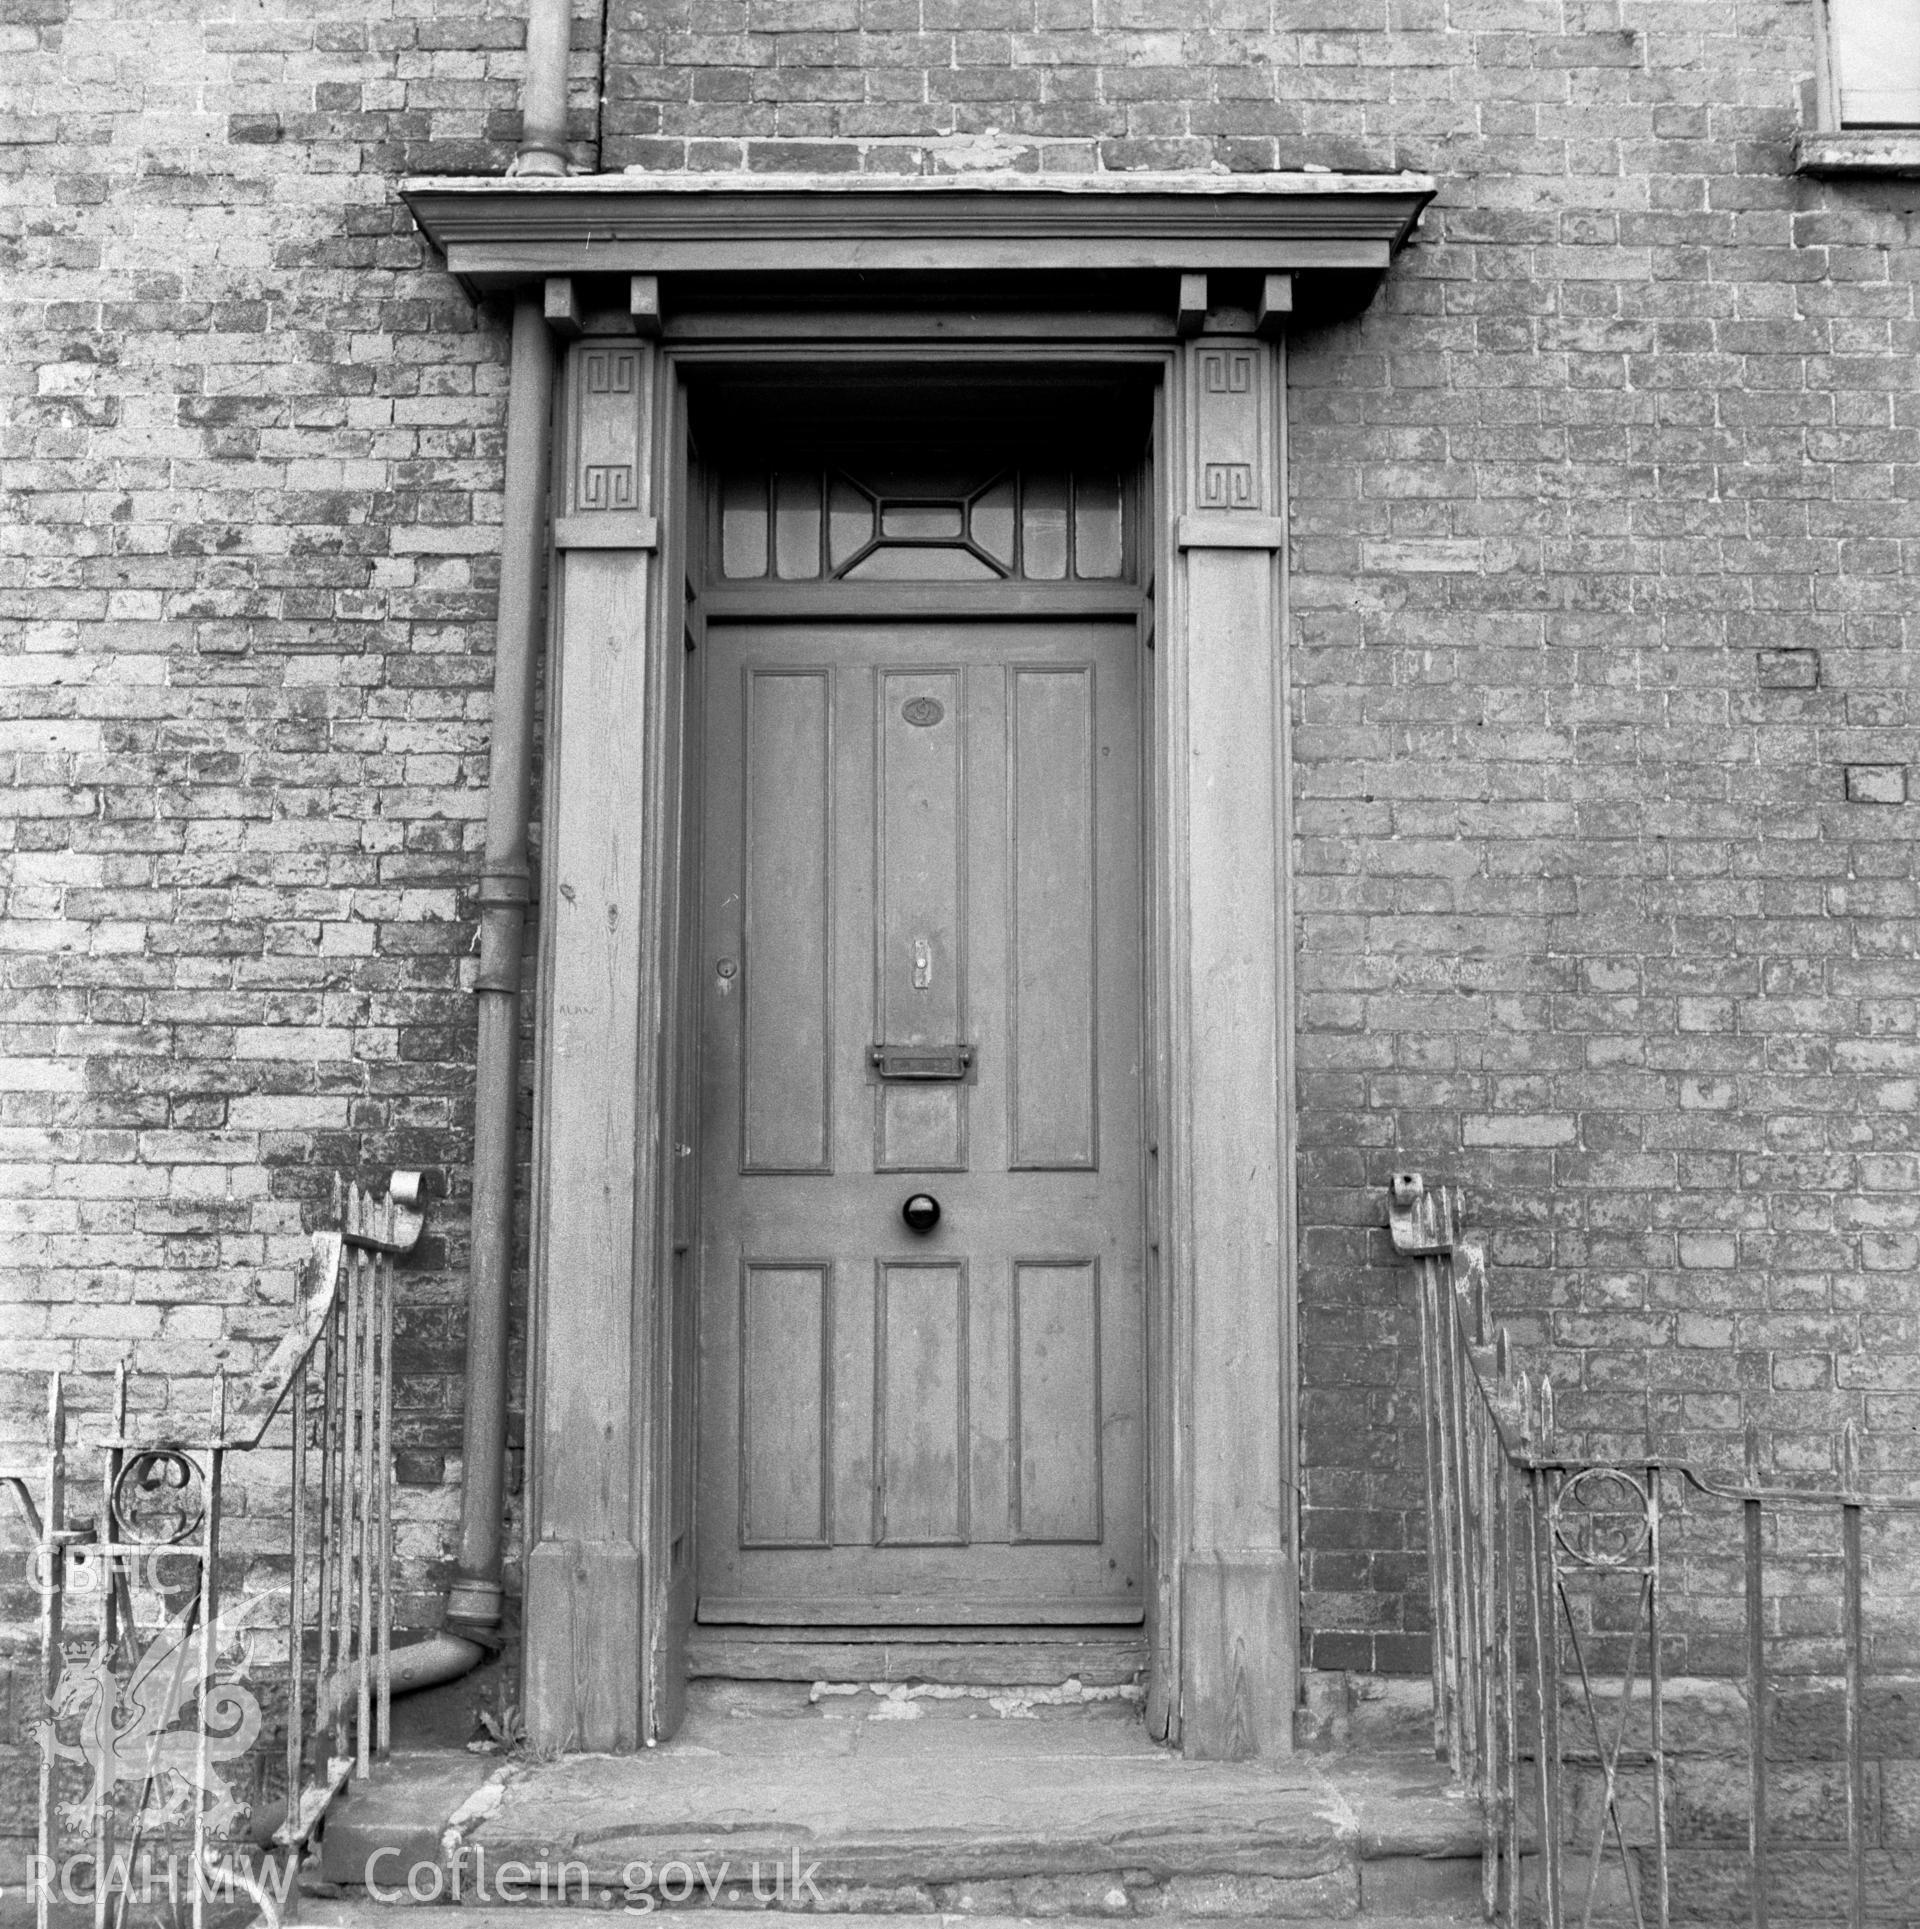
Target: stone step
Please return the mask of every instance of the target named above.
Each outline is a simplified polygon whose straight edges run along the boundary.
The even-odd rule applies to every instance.
[[[716,1916],[758,1904],[830,1914],[950,1914],[981,1923],[998,1917],[1466,1921],[1478,1918],[1478,1819],[1437,1767],[1422,1756],[1326,1756],[1241,1764],[1190,1762],[1150,1742],[1133,1708],[1112,1698],[1080,1707],[1009,1690],[972,1702],[938,1695],[924,1714],[896,1688],[868,1698],[827,1695],[772,1704],[736,1693],[700,1696],[675,1741],[638,1755],[495,1760],[450,1752],[398,1757],[330,1816],[317,1875],[342,1898],[466,1905],[587,1902],[635,1910],[700,1905]]]
[[[405,1929],[518,1929],[526,1920],[524,1908],[470,1905],[410,1907]],[[360,1900],[322,1899],[303,1902],[297,1917],[302,1929],[388,1929],[392,1908]],[[1481,1921],[1477,1906],[1471,1916],[1437,1917],[1431,1914],[1383,1916],[1368,1911],[1359,1916],[1303,1918],[1302,1923],[1351,1923],[1355,1929],[1444,1929],[1447,1922]],[[764,1929],[764,1911],[702,1908],[699,1918],[700,1929]],[[841,1913],[816,1913],[808,1917],[810,1929],[871,1929],[872,1917]],[[1033,1929],[1033,1917],[985,1916],[966,1918],[965,1929]],[[1108,1929],[1112,1917],[1047,1917],[1051,1929]],[[1180,1929],[1188,1923],[1218,1922],[1220,1918],[1164,1917],[1165,1929]]]

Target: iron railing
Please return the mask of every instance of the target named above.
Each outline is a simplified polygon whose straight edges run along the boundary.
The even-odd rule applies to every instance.
[[[1396,1251],[1417,1261],[1434,1651],[1434,1744],[1482,1809],[1485,1915],[1506,1924],[1718,1922],[1856,1929],[1920,1921],[1920,1859],[1894,1811],[1892,1782],[1920,1783],[1920,1683],[1910,1674],[1920,1637],[1912,1611],[1920,1564],[1892,1531],[1920,1525],[1920,1498],[1866,1492],[1855,1426],[1844,1428],[1835,1487],[1762,1486],[1757,1436],[1747,1433],[1744,1480],[1721,1480],[1655,1451],[1650,1417],[1644,1451],[1602,1458],[1572,1454],[1556,1434],[1552,1382],[1518,1369],[1507,1333],[1492,1322],[1483,1250],[1460,1237],[1461,1198],[1404,1173],[1391,1181],[1390,1228]],[[1868,1580],[1888,1595],[1910,1590],[1879,1635],[1867,1627]]]
[[[422,1229],[418,1174],[395,1173],[384,1201],[336,1184],[337,1230],[315,1233],[291,1327],[264,1368],[243,1383],[215,1370],[202,1421],[130,1406],[127,1368],[115,1372],[110,1430],[99,1443],[98,1511],[78,1513],[69,1468],[70,1397],[62,1375],[50,1377],[40,1465],[0,1472],[31,1532],[38,1608],[39,1777],[34,1886],[37,1926],[90,1913],[94,1929],[124,1929],[129,1910],[201,1929],[208,1902],[238,1896],[274,1922],[331,1796],[389,1748],[393,1258],[412,1249]],[[237,1558],[286,1573],[285,1583],[222,1601],[221,1576],[235,1564],[222,1540],[237,1518],[250,1541]],[[254,1869],[235,1849],[241,1823],[278,1782],[281,1806],[268,1860]],[[256,1745],[274,1717],[285,1725],[284,1751],[271,1769]],[[286,1540],[275,1548],[262,1533],[280,1495],[283,1471]]]

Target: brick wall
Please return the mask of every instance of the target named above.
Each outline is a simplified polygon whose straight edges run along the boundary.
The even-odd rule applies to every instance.
[[[504,394],[504,329],[431,266],[392,190],[402,170],[502,170],[517,136],[522,8],[512,0],[313,7],[251,0],[13,0],[0,14],[1,447],[6,504],[0,518],[0,892],[0,1438],[29,1435],[44,1409],[44,1372],[72,1373],[80,1440],[96,1434],[110,1369],[130,1351],[140,1407],[204,1413],[217,1364],[248,1371],[282,1333],[298,1266],[337,1169],[381,1182],[393,1166],[429,1167],[437,1190],[424,1254],[403,1276],[400,1516],[410,1618],[431,1614],[457,1476],[472,1008],[460,985],[485,777]],[[259,1540],[244,1517],[252,1466],[237,1466],[236,1566]],[[581,132],[591,134],[594,21],[583,19]]]
[[[1358,69],[1429,132],[1382,143],[1382,157],[1431,168],[1447,182],[1427,236],[1361,323],[1298,343],[1291,362],[1301,946],[1310,1626],[1317,1660],[1395,1666],[1415,1660],[1421,1604],[1406,1597],[1421,1475],[1409,1433],[1411,1362],[1405,1281],[1380,1260],[1378,1185],[1395,1161],[1465,1182],[1515,1332],[1555,1375],[1561,1417],[1578,1448],[1658,1447],[1737,1467],[1744,1426],[1761,1429],[1764,1465],[1786,1478],[1830,1470],[1843,1421],[1861,1419],[1875,1478],[1909,1484],[1920,1471],[1920,1340],[1914,814],[1901,804],[1915,747],[1916,364],[1914,187],[1799,181],[1789,171],[1799,80],[1812,61],[1807,7],[1454,5],[1451,32],[1381,35]],[[1399,107],[1366,106],[1365,125],[1401,124]]]
[[[1910,619],[1917,466],[1914,184],[1819,185],[1790,175],[1790,137],[1813,50],[1805,0],[614,0],[597,127],[598,16],[578,10],[575,134],[608,165],[837,169],[1410,166],[1438,174],[1442,198],[1368,314],[1291,345],[1303,1161],[1307,1627],[1322,1666],[1415,1667],[1424,1653],[1409,1289],[1374,1230],[1387,1171],[1408,1164],[1468,1185],[1519,1335],[1552,1358],[1563,1417],[1583,1444],[1641,1438],[1726,1461],[1749,1421],[1783,1473],[1825,1466],[1832,1429],[1857,1415],[1881,1478],[1920,1474],[1920,1242]],[[18,113],[3,205],[7,481],[21,503],[0,568],[8,816],[0,1144],[14,1362],[102,1372],[132,1338],[153,1398],[197,1399],[217,1349],[244,1363],[277,1328],[314,1192],[331,1166],[428,1165],[453,1187],[410,1288],[408,1578],[432,1587],[452,1490],[471,1007],[458,988],[484,768],[504,335],[423,258],[391,193],[401,170],[499,171],[514,135],[519,5],[15,4],[0,35]]]

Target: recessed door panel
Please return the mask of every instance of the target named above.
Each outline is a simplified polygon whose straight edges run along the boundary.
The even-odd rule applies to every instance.
[[[1097,1163],[1098,961],[1096,951],[1094,668],[1089,665],[1066,668],[1015,667],[1012,674],[1010,854],[1012,917],[1010,1007],[1010,1164],[1023,1168],[1093,1168]]]
[[[742,982],[742,1169],[750,1172],[831,1171],[831,811],[831,671],[751,670],[745,679],[745,843],[741,877],[742,949],[752,951],[756,969]]]
[[[848,1626],[1132,1622],[1143,1616],[1141,988],[1136,633],[1130,624],[713,625],[707,647],[703,810],[699,1615],[704,1621]],[[915,1232],[901,1210],[916,1192],[938,1200],[938,1223]]]
[[[878,797],[875,868],[879,883],[875,977],[878,1043],[937,1052],[960,1041],[967,1029],[965,993],[965,827],[968,817],[960,672],[882,668],[876,681]],[[884,1078],[878,1084],[876,1167],[884,1171],[965,1168],[967,1089],[963,1081]]]
[[[832,1441],[832,1263],[748,1260],[743,1268],[740,1314],[741,1414],[740,1538],[745,1547],[828,1546]]]
[[[877,1269],[876,1332],[876,1541],[890,1546],[964,1545],[969,1537],[968,1391],[971,1371],[965,1262],[914,1260],[880,1262]]]
[[[1096,1542],[1101,1538],[1102,1493],[1101,1458],[1102,1427],[1099,1268],[1096,1260],[1015,1260],[1013,1268],[1014,1536],[1021,1541]]]

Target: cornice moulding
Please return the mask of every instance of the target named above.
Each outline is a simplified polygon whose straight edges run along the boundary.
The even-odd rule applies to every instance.
[[[1003,175],[900,178],[683,174],[406,180],[401,197],[451,271],[482,293],[543,276],[603,273],[737,275],[1124,272],[1130,271],[1382,274],[1437,189],[1425,175],[1297,172],[1256,175],[1151,174],[1064,176]]]

